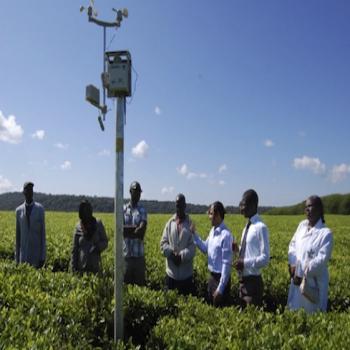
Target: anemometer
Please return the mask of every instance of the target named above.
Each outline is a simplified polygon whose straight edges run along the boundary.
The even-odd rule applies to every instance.
[[[106,90],[109,98],[118,97],[131,97],[131,72],[132,66],[130,53],[127,51],[120,51],[106,52],[106,28],[119,28],[123,19],[128,17],[128,10],[125,8],[121,10],[113,8],[112,9],[116,14],[116,19],[112,22],[104,21],[97,19],[98,14],[94,7],[94,0],[90,0],[90,5],[86,8],[83,6],[80,7],[80,12],[86,11],[88,16],[88,21],[103,27],[103,73],[101,74],[103,97],[102,105],[100,102],[100,90],[92,84],[86,86],[86,90],[85,99],[99,110],[98,120],[102,131],[104,131],[104,125],[105,117],[108,111],[106,104]]]

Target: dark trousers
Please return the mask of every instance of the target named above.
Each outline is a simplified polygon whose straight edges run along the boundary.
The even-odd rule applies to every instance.
[[[207,297],[206,299],[208,303],[213,305],[214,304],[213,299],[213,295],[215,291],[216,291],[219,284],[221,278],[221,274],[219,273],[215,273],[211,272],[208,282]],[[225,287],[222,299],[220,303],[221,304],[216,304],[216,306],[224,306],[228,304],[229,300],[230,288],[231,284],[231,280],[229,279]]]
[[[145,258],[143,257],[133,257],[129,258],[125,258],[126,271],[125,272],[124,279],[124,283],[127,284],[135,284],[140,286],[144,286],[145,284],[145,273],[146,269],[145,262]]]
[[[194,290],[194,285],[192,276],[184,280],[176,280],[166,275],[165,280],[165,290],[174,290],[176,289],[180,294],[185,295],[193,294]]]
[[[240,280],[239,289],[239,295],[242,308],[249,304],[257,306],[262,306],[263,288],[263,281],[261,275],[251,275],[249,276],[245,276]]]

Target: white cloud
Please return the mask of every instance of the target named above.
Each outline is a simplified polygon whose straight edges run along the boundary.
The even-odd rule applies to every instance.
[[[218,172],[221,173],[222,173],[226,171],[227,169],[227,165],[225,164],[223,164],[219,167]]]
[[[38,130],[30,136],[34,139],[43,140],[45,136],[45,131],[43,130]]]
[[[270,139],[266,139],[264,142],[264,146],[268,147],[269,148],[274,146],[275,145],[273,141]]]
[[[97,154],[100,156],[109,156],[111,155],[111,151],[107,149],[104,149]]]
[[[191,180],[197,178],[205,179],[209,176],[205,173],[198,173],[190,171],[188,166],[185,163],[180,166],[181,167],[176,168],[177,172],[181,175],[185,177],[189,180]]]
[[[13,187],[12,183],[6,178],[1,175],[0,176],[0,193],[5,192],[6,192],[12,189]]]
[[[185,176],[188,174],[189,170],[188,171],[188,166],[185,164],[184,164],[179,168],[177,168],[177,172],[182,175]]]
[[[147,155],[149,147],[147,143],[143,140],[142,139],[136,146],[132,148],[132,152],[133,156],[139,158],[143,158]]]
[[[186,177],[190,180],[198,177],[198,174],[197,174],[193,172],[189,172]]]
[[[72,167],[72,163],[69,161],[67,160],[63,162],[60,167],[61,167],[62,170],[70,170]]]
[[[310,170],[315,174],[322,174],[326,171],[326,167],[324,163],[321,162],[318,158],[314,158],[306,156],[304,156],[300,158],[295,158],[293,162],[293,166],[297,169],[303,169]]]
[[[227,183],[223,180],[220,180],[219,183],[220,186],[223,186]]]
[[[159,106],[156,106],[154,110],[155,114],[158,116],[162,114],[162,111]]]
[[[0,112],[0,141],[1,141],[14,144],[18,144],[21,140],[24,133],[23,129],[20,125],[16,123],[16,120],[15,116],[11,115],[7,118],[3,115],[1,111]]]
[[[170,187],[163,187],[161,190],[161,194],[165,195],[166,194],[172,194],[174,193],[174,189],[176,189],[172,186],[168,186]]]
[[[350,174],[350,165],[348,165],[344,163],[341,163],[343,164],[333,166],[332,170],[331,171],[331,180],[334,184],[335,183],[345,180],[348,174]]]
[[[68,144],[64,144],[59,142],[53,145],[55,146],[55,147],[59,149],[66,150],[67,150],[69,146]]]

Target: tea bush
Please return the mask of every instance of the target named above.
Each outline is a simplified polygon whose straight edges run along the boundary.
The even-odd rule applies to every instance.
[[[326,215],[327,224],[333,231],[335,244],[330,265],[329,312],[324,314],[306,315],[303,311],[293,312],[285,310],[289,281],[287,266],[287,252],[289,242],[302,216],[263,216],[270,232],[271,259],[268,267],[263,270],[264,286],[264,305],[262,309],[249,308],[241,313],[237,307],[237,276],[233,270],[231,288],[232,305],[226,308],[216,309],[203,303],[208,275],[206,256],[197,250],[194,262],[194,270],[196,285],[195,296],[185,298],[174,292],[164,293],[165,261],[160,252],[159,243],[164,226],[171,215],[150,215],[145,240],[146,266],[147,272],[146,287],[128,286],[124,288],[124,318],[125,340],[113,345],[113,281],[114,267],[113,244],[114,221],[112,214],[96,214],[103,220],[109,239],[108,249],[102,254],[103,274],[99,276],[87,275],[80,277],[71,273],[69,266],[73,233],[78,218],[76,213],[47,212],[46,217],[47,239],[47,260],[43,269],[37,270],[24,264],[18,266],[14,263],[15,217],[14,212],[0,212],[0,349],[135,349],[140,347],[150,349],[253,349],[257,348],[272,349],[330,349],[334,347],[345,349],[350,348],[350,289],[348,276],[350,237],[348,233],[350,225],[350,216]],[[245,219],[238,215],[226,215],[225,222],[232,230],[234,236],[239,242]],[[198,231],[205,239],[210,229],[209,219],[204,215],[191,215]]]

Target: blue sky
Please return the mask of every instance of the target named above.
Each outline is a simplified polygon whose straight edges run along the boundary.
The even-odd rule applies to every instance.
[[[133,98],[128,100],[125,133],[124,193],[128,198],[128,186],[133,179],[142,184],[144,199],[173,200],[178,192],[184,193],[188,202],[207,204],[219,199],[226,205],[237,205],[243,192],[249,188],[257,189],[261,205],[288,205],[301,201],[311,194],[349,193],[350,184],[350,88],[350,2],[346,0],[269,0],[173,1],[169,0],[125,1],[94,0],[99,19],[113,21],[114,15],[111,9],[127,7],[129,12],[120,29],[107,31],[108,50],[130,50],[133,62]],[[0,192],[20,190],[23,182],[29,179],[35,183],[35,190],[40,192],[114,196],[115,156],[114,152],[115,116],[113,100],[107,100],[111,110],[107,115],[105,132],[100,131],[97,120],[98,111],[85,101],[85,86],[91,83],[99,87],[102,68],[102,29],[87,21],[87,14],[78,12],[81,5],[88,6],[88,0],[55,1],[37,0],[29,3],[23,0],[1,0],[0,17]]]

